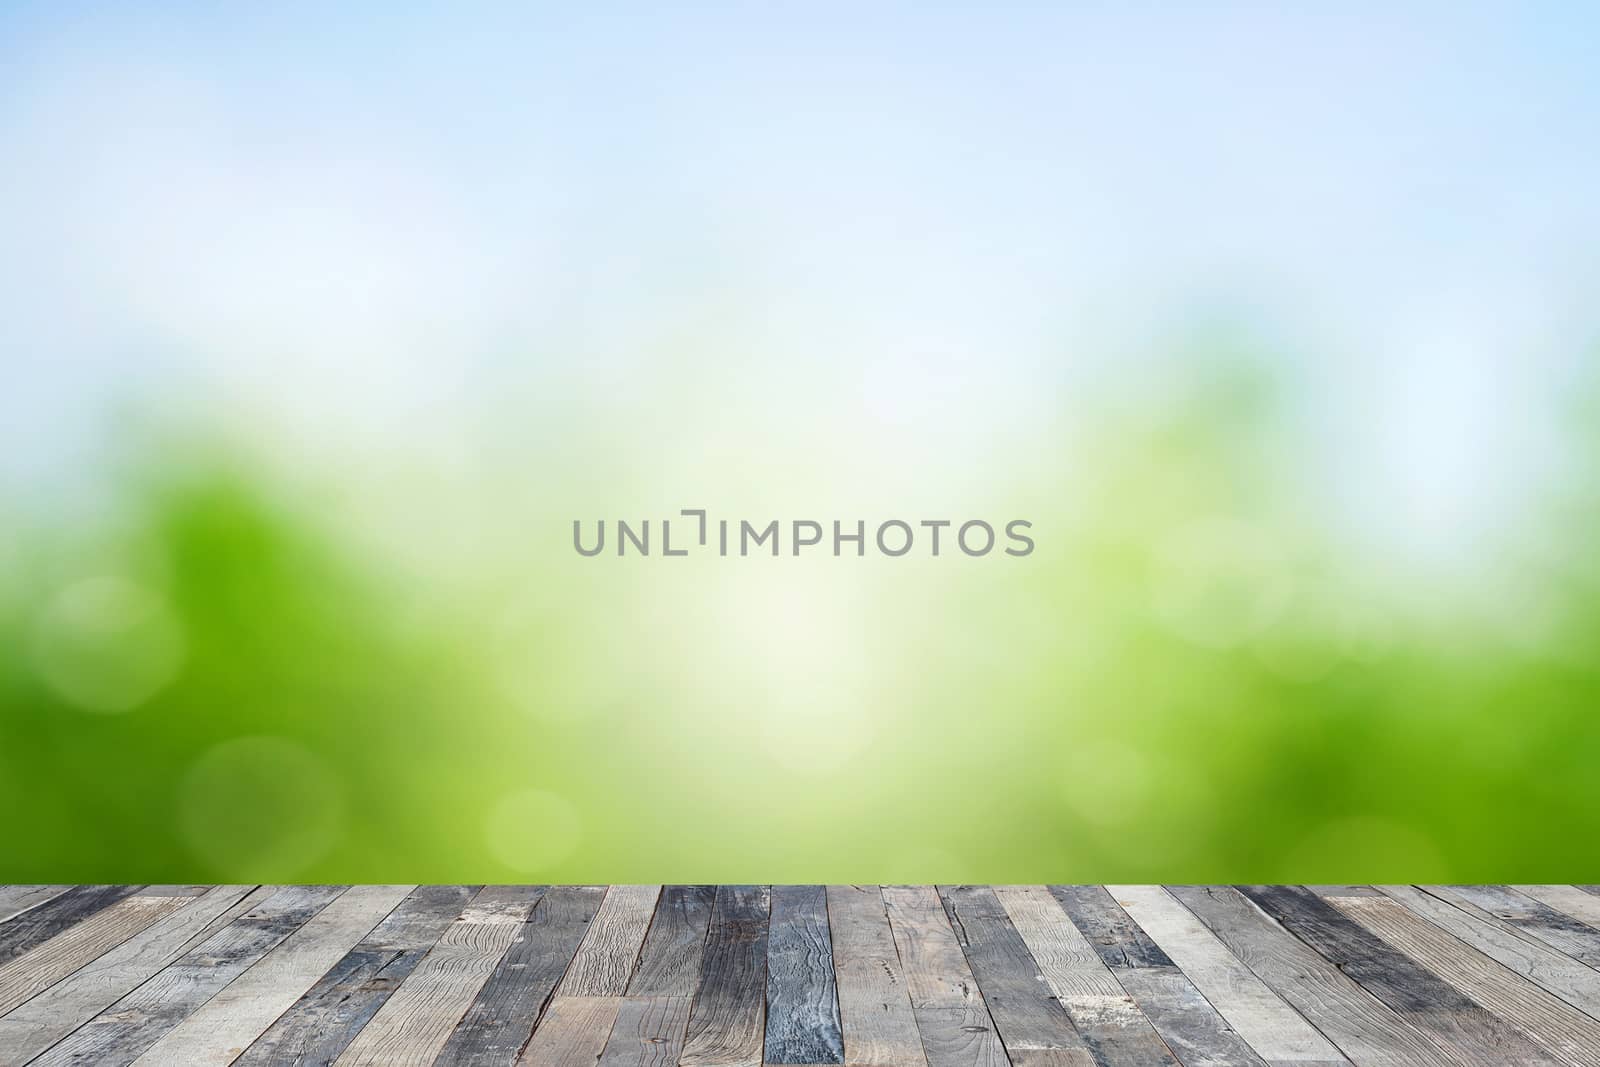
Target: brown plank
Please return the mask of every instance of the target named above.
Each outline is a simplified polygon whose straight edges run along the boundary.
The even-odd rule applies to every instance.
[[[1009,1063],[981,992],[947,918],[936,890],[931,886],[889,886],[881,890],[929,1067],[1004,1067]]]

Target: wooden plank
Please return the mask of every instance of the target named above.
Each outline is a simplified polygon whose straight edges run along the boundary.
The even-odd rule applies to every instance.
[[[1237,890],[1223,886],[1168,887],[1249,968],[1358,1064],[1378,1066],[1434,1067],[1448,1058],[1441,1049],[1306,945],[1273,921]]]
[[[1307,889],[1291,886],[1252,885],[1238,887],[1255,905],[1419,1031],[1423,1032],[1457,1061],[1473,1067],[1501,1067],[1505,1064],[1553,1065],[1556,1061],[1515,1027],[1485,1009]]]
[[[1263,1062],[1164,952],[1115,901],[1103,885],[1050,886],[1051,893],[1151,1023],[1178,1061],[1188,1067],[1259,1067]]]
[[[329,970],[400,903],[415,886],[364,885],[351,888],[329,904],[142,1053],[135,1063],[152,1067],[169,1064],[226,1066],[234,1061]]]
[[[628,995],[641,997],[692,996],[698,985],[702,958],[717,887],[708,885],[670,885],[663,888],[640,957],[640,962],[628,986]]]
[[[546,891],[449,1038],[440,1058],[443,1063],[476,1067],[513,1064],[527,1042],[542,1011],[585,938],[606,894],[604,886],[554,888]]]
[[[1455,903],[1470,905],[1512,927],[1525,936],[1533,938],[1591,967],[1600,967],[1600,931],[1574,918],[1502,885],[1422,886],[1425,891]]]
[[[514,940],[542,891],[539,887],[518,886],[483,888],[399,987],[395,990],[335,1061],[341,1067],[425,1067],[434,1063],[455,1027]]]
[[[32,949],[93,914],[132,895],[143,887],[131,885],[87,885],[73,887],[16,915],[0,926],[0,964]]]
[[[1600,929],[1600,898],[1573,885],[1518,885],[1511,888],[1548,907],[1580,921],[1593,928]]]
[[[1592,1017],[1600,1018],[1600,973],[1537,941],[1522,936],[1512,927],[1470,906],[1464,909],[1412,886],[1381,886],[1385,895],[1400,902],[1414,913],[1447,931],[1480,952],[1539,985]]]
[[[844,1062],[843,1042],[836,988],[826,889],[821,886],[776,886],[772,887],[767,964],[767,1018],[764,1056],[768,1064],[836,1064]]]
[[[0,887],[0,924],[66,892],[72,886],[66,885],[9,885]]]
[[[1308,885],[1304,887],[1319,896],[1327,898],[1361,896],[1382,897],[1381,892],[1368,885]]]
[[[762,1067],[765,978],[770,897],[766,886],[721,886],[717,892],[703,957],[699,988],[692,1006],[684,1048],[679,1060],[681,1067]]]
[[[887,914],[929,1067],[1005,1067],[1009,1063],[982,995],[947,918],[936,890],[931,886],[895,886],[882,889]]]
[[[165,917],[0,1018],[0,1063],[25,1063],[51,1046],[239,917],[271,897],[278,887],[220,886]]]
[[[676,1067],[684,1041],[690,1006],[689,997],[642,997],[630,996],[622,1000],[598,1067]]]
[[[594,1067],[603,1052],[622,1002],[620,997],[567,997],[555,996],[518,1063],[527,1067]]]
[[[33,1062],[45,1067],[92,1064],[96,1067],[121,1067],[133,1061],[142,1052],[339,895],[345,887],[301,886],[284,888],[219,931],[130,992]]]
[[[1579,1067],[1600,1067],[1600,1023],[1504,966],[1475,951],[1449,933],[1419,917],[1394,900],[1381,896],[1373,897],[1329,897],[1331,903],[1387,943],[1461,990],[1479,1004],[1514,1022],[1564,1062]]]
[[[981,886],[946,886],[939,890],[949,923],[984,994],[984,999],[1004,1047],[1015,1065],[1021,1052],[1036,1051],[1060,1054],[1040,1059],[1088,1067],[1094,1059],[1068,1016],[1045,983],[1033,958],[991,889]]]
[[[1177,1065],[1176,1059],[1088,942],[1045,886],[996,886],[994,892],[1032,956],[1046,984],[1064,1008],[1098,1062],[1108,1064],[1151,1065]]]
[[[114,948],[189,901],[184,898],[135,895],[124,899],[67,928],[34,948],[0,966],[0,1014],[11,1011],[45,989]]]
[[[832,932],[844,1062],[854,1066],[912,1067],[926,1063],[924,1053],[881,892],[877,886],[829,886],[826,891],[826,904]]]
[[[613,885],[606,890],[605,897],[557,991],[558,996],[620,996],[625,993],[635,968],[661,889],[660,885]]]
[[[324,975],[235,1061],[236,1067],[271,1067],[282,1063],[326,1065],[333,1062],[412,971],[481,887],[453,885],[420,886]]]
[[[1331,1067],[1349,1062],[1313,1025],[1287,1004],[1220,942],[1206,926],[1161,886],[1107,886],[1114,899],[1167,954],[1228,1023],[1261,1058],[1271,1063]]]

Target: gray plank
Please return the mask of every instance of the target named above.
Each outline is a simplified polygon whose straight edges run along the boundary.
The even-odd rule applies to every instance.
[[[1536,885],[1516,885],[1511,888],[1539,902],[1580,921],[1593,928],[1600,929],[1600,899],[1576,886],[1550,884]]]
[[[1551,1067],[1557,1062],[1516,1028],[1485,1009],[1350,918],[1322,898],[1300,887],[1253,885],[1239,888],[1256,905],[1401,1017],[1426,1034],[1461,1063],[1479,1067],[1502,1067],[1509,1064]]]
[[[0,887],[0,924],[60,895],[72,887],[68,885],[9,885]]]
[[[1083,934],[1107,966],[1114,970],[1142,967],[1172,967],[1174,962],[1126,913],[1103,885],[1055,885],[1048,888],[1071,920]]]
[[[441,1054],[441,1063],[478,1067],[513,1064],[527,1042],[539,1018],[588,931],[603,901],[606,888],[598,886],[553,888],[545,891],[513,942],[453,1032]]]
[[[1600,967],[1600,931],[1575,918],[1503,885],[1422,886],[1425,891],[1453,902],[1469,904],[1513,927],[1520,933],[1538,940],[1571,957],[1592,967]]]
[[[1452,1060],[1436,1045],[1257,908],[1252,902],[1230,886],[1173,886],[1168,889],[1221,940],[1231,952],[1332,1041],[1357,1065],[1427,1067]]]
[[[612,885],[606,889],[604,898],[559,986],[560,996],[620,996],[625,993],[639,960],[640,954],[661,890],[660,885]]]
[[[825,887],[821,886],[773,886],[772,891],[767,963],[767,1016],[764,1057],[768,1064],[843,1064],[844,1050],[836,988]]]
[[[0,965],[0,1014],[11,1011],[45,989],[111,950],[185,904],[188,899],[137,894],[117,902],[69,927],[25,953]]]
[[[761,1067],[765,1025],[764,1002],[770,893],[765,886],[723,886],[718,889],[703,957],[700,983],[691,1010],[683,1052],[680,1056],[681,1067]]]
[[[85,918],[132,895],[143,887],[135,885],[86,885],[73,887],[14,916],[0,926],[0,963],[17,957],[48,940]]]
[[[692,996],[699,982],[701,962],[717,888],[709,885],[670,885],[663,887],[640,957],[639,965],[629,983],[627,994],[641,997]]]
[[[1060,1053],[1047,1059],[1088,1066],[1094,1059],[1064,1010],[1042,980],[1037,965],[992,890],[984,886],[941,886],[939,893],[951,926],[984,995],[984,1000],[1006,1050],[1015,1064],[1018,1053],[1032,1051]]]
[[[828,886],[827,905],[831,929],[845,1062],[863,1067],[921,1067],[926,1059],[879,886]]]
[[[688,1020],[690,1001],[688,997],[628,996],[618,1006],[613,1026],[599,1062],[599,1067],[676,1067],[681,1053]]]
[[[519,1067],[593,1067],[602,1055],[624,998],[611,996],[584,996],[572,997],[557,995],[553,999],[519,1062]]]
[[[411,972],[480,888],[476,886],[436,885],[417,887],[406,899],[261,1035],[235,1063],[235,1067],[273,1067],[280,1064],[325,1066],[332,1063]]]
[[[888,886],[881,891],[929,1067],[1007,1067],[1008,1061],[982,995],[948,920],[936,890],[931,886]]]
[[[120,1067],[127,1064],[344,891],[342,886],[301,887],[283,889],[221,930],[108,1008],[35,1061],[42,1067],[89,1064],[93,1067]]]

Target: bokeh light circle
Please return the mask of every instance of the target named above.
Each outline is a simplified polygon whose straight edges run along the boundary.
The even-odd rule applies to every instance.
[[[35,673],[58,698],[79,709],[101,713],[129,712],[147,702],[176,678],[184,661],[185,643],[182,624],[161,593],[121,576],[96,576],[70,584],[51,598],[35,620],[31,653]]]
[[[561,795],[534,789],[524,789],[505,794],[491,808],[485,822],[485,840],[493,857],[514,870],[527,873],[543,871],[555,867],[574,853],[582,839],[582,824],[576,808]]]
[[[326,762],[299,743],[275,736],[249,736],[221,743],[200,757],[185,776],[180,793],[179,824],[186,845],[211,871],[228,879],[289,882],[329,853],[339,842],[345,827],[344,787]]]

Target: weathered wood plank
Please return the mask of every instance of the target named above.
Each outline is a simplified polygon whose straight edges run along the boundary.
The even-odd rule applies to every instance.
[[[615,1020],[598,1067],[676,1067],[684,1041],[690,1006],[689,997],[629,997],[622,1000],[617,1010]]]
[[[1548,907],[1580,921],[1593,928],[1600,929],[1600,898],[1572,885],[1517,885],[1510,888]]]
[[[1270,918],[1235,888],[1218,886],[1169,887],[1173,894],[1212,930],[1238,958],[1358,1064],[1430,1067],[1450,1059],[1440,1048]]]
[[[1035,1059],[1090,1066],[1094,1059],[1063,1008],[1044,982],[1036,963],[992,890],[983,886],[945,886],[938,890],[950,924],[984,995],[984,999],[1005,1048],[1015,1065],[1021,1052],[1038,1051],[1059,1054]]]
[[[717,887],[709,885],[671,885],[663,887],[640,957],[640,962],[628,986],[629,996],[648,997],[675,996],[691,997],[699,983],[701,963]]]
[[[134,1063],[154,1067],[169,1064],[225,1066],[232,1063],[284,1013],[402,901],[414,886],[365,885],[351,888],[319,912],[143,1052]]]
[[[8,885],[0,887],[0,923],[6,922],[18,915],[59,896],[72,887],[68,885]]]
[[[1229,1024],[1260,1057],[1273,1064],[1284,1063],[1336,1067],[1349,1061],[1300,1014],[1288,1005],[1219,941],[1205,925],[1161,886],[1107,886],[1115,900],[1166,953]]]
[[[316,914],[344,891],[342,886],[300,886],[281,889],[257,907],[244,914],[150,978],[34,1061],[42,1066],[89,1065],[96,1067],[123,1067]]]
[[[93,914],[132,895],[143,887],[132,885],[87,885],[73,887],[16,915],[0,926],[0,964],[32,949]]]
[[[1468,905],[1460,907],[1411,886],[1380,886],[1387,896],[1400,902],[1411,911],[1452,934],[1485,955],[1529,979],[1592,1017],[1600,1018],[1600,973],[1537,941],[1522,936],[1512,927]]]
[[[1553,1065],[1556,1061],[1511,1024],[1489,1012],[1437,976],[1387,944],[1317,895],[1300,887],[1255,885],[1238,887],[1255,905],[1406,1021],[1426,1035],[1459,1062],[1474,1067],[1501,1067],[1505,1064]]]
[[[767,965],[767,1015],[764,1057],[768,1064],[836,1064],[844,1062],[843,1041],[836,988],[826,889],[821,886],[772,886]]]
[[[1008,1061],[981,993],[945,913],[936,890],[931,886],[892,886],[881,890],[929,1067],[1006,1067]]]
[[[188,902],[185,898],[136,895],[124,899],[61,931],[51,938],[0,966],[0,1014],[8,1012],[89,962],[93,961]]]
[[[440,1062],[475,1067],[513,1064],[527,1042],[542,1011],[585,938],[606,894],[602,886],[552,888],[546,891],[445,1045]]]
[[[1258,1067],[1263,1062],[1162,950],[1115,901],[1103,885],[1049,887],[1052,894],[1160,1035],[1163,1041],[1184,1067]]]
[[[1380,895],[1375,897],[1328,897],[1333,904],[1384,941],[1450,983],[1477,1002],[1513,1022],[1565,1062],[1578,1067],[1600,1067],[1600,1023],[1525,978],[1473,949],[1452,935],[1412,913],[1396,901]]]
[[[1502,885],[1422,886],[1425,891],[1456,903],[1468,904],[1512,927],[1524,935],[1538,940],[1563,953],[1592,967],[1600,967],[1600,931],[1574,918]]]
[[[826,892],[827,911],[832,930],[839,1009],[845,1063],[867,1067],[912,1067],[926,1063],[924,1053],[881,893],[877,886],[828,886]]]
[[[518,1063],[524,1067],[594,1067],[602,1054],[622,1003],[622,997],[567,997],[555,996]]]
[[[994,891],[1050,988],[1099,1063],[1110,1064],[1153,1065],[1178,1063],[1152,1026],[1048,890],[1042,886],[996,886]]]
[[[0,1063],[26,1063],[237,918],[271,897],[278,887],[218,886],[41,992],[0,1019]]]
[[[438,885],[418,887],[269,1027],[235,1062],[235,1067],[274,1067],[281,1064],[324,1067],[334,1061],[416,966],[481,886]]]
[[[661,889],[660,885],[613,885],[606,890],[604,899],[557,990],[558,996],[620,996],[625,993],[637,963]]]
[[[335,1062],[341,1067],[425,1067],[434,1063],[453,1030],[516,937],[542,890],[536,886],[485,887],[473,900],[410,974],[363,1027]]]
[[[761,1067],[765,1025],[764,1010],[765,976],[770,899],[768,888],[759,886],[723,886],[718,889],[702,962],[701,979],[691,1010],[684,1047],[679,1060],[681,1067]]]

